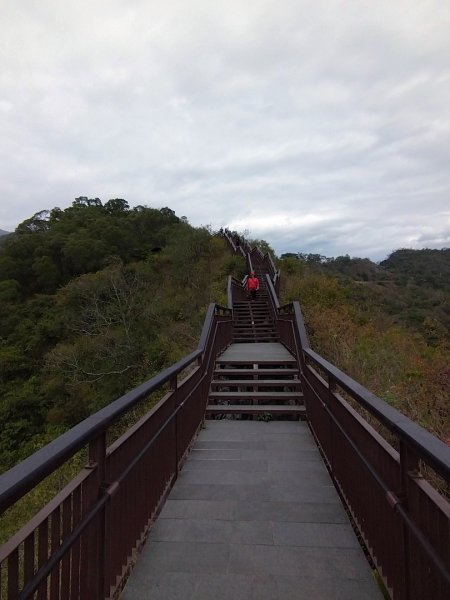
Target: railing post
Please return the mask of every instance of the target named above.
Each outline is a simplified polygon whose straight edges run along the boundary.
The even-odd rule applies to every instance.
[[[335,452],[334,448],[335,444],[335,436],[334,434],[335,430],[331,414],[329,414],[328,422],[329,424],[329,439],[330,441],[329,454],[328,458],[331,471],[334,477],[336,475]],[[336,391],[337,387],[337,383],[334,377],[333,378],[329,373],[328,378],[328,389],[327,402],[330,413],[334,413],[332,408],[334,403],[333,395]]]
[[[407,446],[404,441],[400,440],[400,489],[399,498],[405,509],[408,510],[410,502],[410,474],[419,472],[419,461],[417,457]],[[403,551],[404,582],[403,599],[408,600],[411,598],[411,572],[410,549],[410,533],[404,521],[402,527]]]
[[[177,412],[178,404],[178,395],[177,391],[178,387],[177,374],[171,378],[169,384],[169,388],[172,394],[172,398],[173,408],[176,411],[174,421],[174,442],[175,464],[175,478],[179,477],[178,476],[179,468],[179,455],[178,432],[178,410]]]
[[[89,536],[86,555],[84,563],[84,567],[87,571],[80,576],[87,576],[87,572],[91,574],[88,578],[88,592],[93,595],[89,596],[101,600],[105,597],[106,577],[105,567],[106,519],[106,512],[104,507],[92,525],[92,538],[90,534]],[[106,466],[106,433],[104,432],[89,443],[89,462],[88,466],[96,470],[92,484],[93,488],[92,499],[94,503],[104,493]]]

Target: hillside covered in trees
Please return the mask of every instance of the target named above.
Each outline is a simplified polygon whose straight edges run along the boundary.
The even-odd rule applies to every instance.
[[[226,303],[226,275],[241,277],[245,271],[243,258],[231,256],[223,239],[205,228],[195,228],[168,208],[129,207],[125,200],[116,199],[103,203],[98,199],[78,198],[65,210],[42,211],[19,225],[14,233],[0,239],[0,472],[6,470],[78,422],[182,357],[196,347],[208,302]],[[450,437],[450,337],[450,250],[399,250],[379,265],[365,259],[345,257],[329,258],[314,254],[285,254],[277,261],[282,273],[282,302],[300,299],[313,348],[348,374],[445,441]],[[34,494],[1,519],[4,540],[84,464],[85,456],[74,457],[73,463],[37,489]],[[265,251],[272,250],[265,240],[252,240]]]
[[[97,198],[79,197],[65,210],[42,211],[19,225],[14,233],[3,237],[0,246],[0,471],[7,469],[73,425],[170,364],[195,347],[208,302],[225,302],[225,275],[243,275],[243,260],[230,255],[223,240],[204,228],[194,228],[168,208],[129,207],[125,199],[112,199],[104,204]],[[443,439],[450,437],[449,413],[450,355],[450,249],[438,250],[397,250],[382,264],[347,256],[328,258],[315,254],[286,254],[278,260],[282,273],[282,301],[300,299],[313,347],[361,383]],[[255,240],[266,251],[271,249],[265,240]]]
[[[450,249],[434,250],[401,250],[394,252],[379,265],[368,260],[346,256],[330,258],[315,254],[284,254],[280,261],[282,273],[282,297],[285,302],[296,299],[301,303],[313,348],[333,363],[386,401],[445,441],[450,438]]]
[[[65,210],[42,211],[19,225],[14,233],[1,240],[0,252],[0,471],[7,469],[67,429],[180,358],[196,346],[208,303],[212,301],[225,302],[225,277],[229,272],[240,276],[244,262],[230,256],[223,239],[204,228],[194,228],[168,208],[156,209],[141,206],[131,209],[124,199],[113,199],[104,204],[98,199],[79,197]]]

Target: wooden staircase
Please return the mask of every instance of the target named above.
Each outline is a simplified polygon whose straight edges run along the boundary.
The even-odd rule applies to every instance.
[[[295,359],[289,360],[256,363],[239,360],[234,363],[227,361],[223,361],[219,356],[213,376],[207,411],[210,415],[243,414],[259,414],[269,418],[276,415],[293,415],[297,417],[304,415],[303,395],[300,389],[299,371],[296,365]]]
[[[270,312],[265,272],[261,268],[255,267],[255,273],[260,282],[260,288],[257,292],[256,296],[256,300],[238,301],[234,302],[233,307],[233,341],[236,343],[259,342],[265,343],[268,342],[278,341],[279,337],[272,317]]]
[[[279,338],[266,301],[258,299],[254,301],[246,301],[236,302],[233,308],[233,342],[237,343],[258,342],[267,342],[278,341]]]
[[[242,300],[233,302],[233,344],[217,359],[212,379],[206,415],[222,419],[227,415],[256,415],[260,418],[269,420],[277,416],[300,418],[305,416],[297,359],[280,343],[275,323],[270,310],[265,272],[256,266],[254,270],[260,281],[260,288],[257,293],[256,300]]]

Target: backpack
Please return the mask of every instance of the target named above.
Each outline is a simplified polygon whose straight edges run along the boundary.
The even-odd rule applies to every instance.
[[[255,277],[249,277],[247,280],[247,289],[250,290],[257,290],[259,286],[259,282],[257,278]]]

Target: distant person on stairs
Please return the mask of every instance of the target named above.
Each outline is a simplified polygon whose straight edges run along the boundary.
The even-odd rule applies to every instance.
[[[249,293],[252,301],[256,299],[256,293],[258,289],[259,291],[259,280],[255,275],[254,271],[252,271],[247,279],[246,284],[246,289]]]

